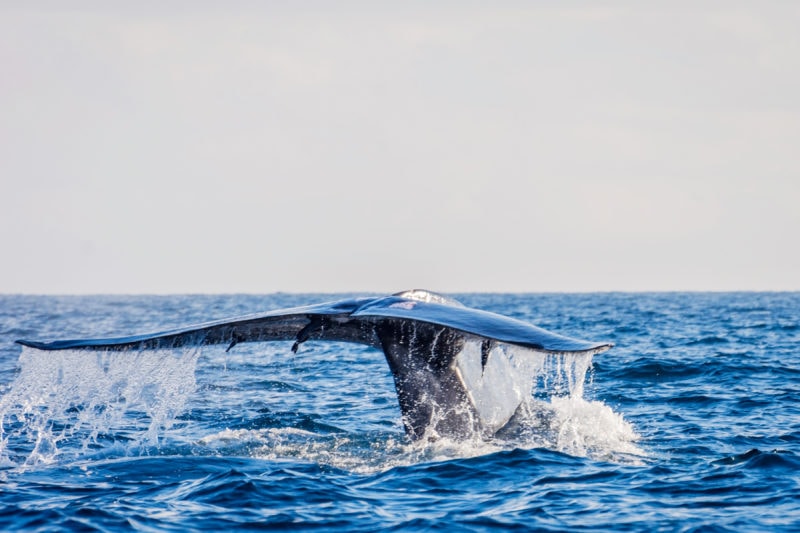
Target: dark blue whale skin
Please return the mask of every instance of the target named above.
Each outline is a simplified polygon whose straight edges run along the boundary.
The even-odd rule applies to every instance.
[[[563,336],[510,317],[482,310],[456,305],[410,299],[400,293],[391,296],[349,299],[294,308],[277,310],[208,322],[168,331],[112,338],[61,340],[46,342],[30,340],[16,340],[19,344],[43,350],[86,349],[92,350],[166,348],[198,343],[209,344],[270,341],[275,340],[295,340],[299,332],[316,318],[326,318],[333,328],[345,328],[352,324],[375,324],[387,319],[424,323],[450,328],[474,336],[536,349],[551,353],[571,353],[604,351],[614,345],[607,343],[596,343]],[[330,340],[348,340],[381,347],[368,332],[356,332],[349,328],[346,332],[331,331],[315,333],[308,338]]]
[[[598,343],[569,338],[504,315],[467,307],[447,297],[423,290],[411,290],[388,296],[349,299],[220,320],[157,333],[112,338],[41,341],[17,340],[18,344],[41,350],[102,350],[117,351],[172,348],[188,345],[227,344],[229,349],[242,342],[293,340],[292,352],[306,340],[328,340],[362,343],[383,351],[393,375],[406,431],[412,439],[421,438],[432,425],[437,435],[465,440],[476,433],[488,436],[470,401],[468,392],[454,368],[456,358],[467,340],[481,341],[482,365],[486,365],[492,347],[498,343],[515,345],[551,354],[600,353],[612,347],[610,343]]]

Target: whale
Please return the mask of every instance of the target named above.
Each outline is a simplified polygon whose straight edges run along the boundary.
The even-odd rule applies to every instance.
[[[297,352],[303,343],[310,341],[339,341],[363,344],[383,352],[394,380],[403,426],[410,440],[448,438],[453,439],[490,438],[507,425],[531,391],[531,362],[542,356],[572,354],[589,356],[611,349],[612,343],[580,340],[553,332],[515,318],[467,306],[448,296],[421,289],[413,289],[386,296],[352,298],[213,321],[161,332],[120,337],[45,341],[17,340],[17,344],[40,350],[132,351],[180,348],[184,346],[223,345],[227,351],[241,343],[279,341],[291,341],[291,352]]]

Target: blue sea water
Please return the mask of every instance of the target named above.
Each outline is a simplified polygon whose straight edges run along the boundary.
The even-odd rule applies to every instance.
[[[599,293],[595,294],[455,294],[468,305],[509,315],[568,336],[616,343],[611,351],[594,356],[589,369],[560,360],[536,386],[525,423],[492,441],[410,443],[404,435],[392,379],[382,354],[364,346],[310,341],[292,355],[289,343],[241,344],[226,354],[223,346],[136,353],[40,352],[13,344],[14,339],[86,338],[158,331],[219,318],[335,299],[349,295],[0,296],[0,530],[190,531],[227,529],[374,530],[697,531],[800,531],[800,293]],[[568,383],[557,377],[565,368],[574,374]]]

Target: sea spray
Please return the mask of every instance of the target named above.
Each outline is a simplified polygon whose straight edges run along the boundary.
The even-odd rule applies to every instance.
[[[171,350],[119,351],[46,351],[24,348],[20,357],[18,376],[0,402],[0,459],[6,466],[62,462],[84,455],[146,453],[158,444],[186,405],[196,388],[195,373],[200,347]],[[285,427],[218,431],[200,438],[195,453],[233,453],[268,459],[300,459],[352,471],[373,472],[404,465],[476,456],[514,448],[549,448],[573,455],[613,459],[626,454],[642,455],[634,443],[638,437],[628,423],[604,403],[584,400],[584,384],[593,357],[589,354],[547,354],[519,347],[503,346],[503,352],[494,352],[490,360],[504,361],[504,369],[517,377],[505,388],[498,388],[485,398],[494,401],[505,395],[523,399],[510,423],[493,440],[477,434],[471,439],[456,442],[445,438],[408,442],[394,431],[332,434]],[[492,377],[491,364],[484,377]]]
[[[530,372],[531,389],[519,406],[509,423],[498,432],[495,441],[505,448],[545,448],[577,456],[622,462],[639,462],[646,453],[635,444],[639,437],[631,425],[622,416],[600,401],[591,401],[584,398],[585,385],[592,366],[592,353],[564,354],[548,354],[516,348],[514,354],[516,360],[529,362],[523,366]]]
[[[128,448],[157,445],[161,433],[170,428],[195,389],[195,369],[200,350],[197,346],[172,351],[164,350],[129,352],[110,351],[92,352],[74,350],[42,351],[25,347],[19,357],[19,373],[8,391],[0,400],[0,461],[7,465],[32,465],[51,462],[68,450],[73,454],[86,452],[112,443],[123,443]]]
[[[525,348],[504,345],[504,353],[493,352],[489,361],[502,362],[504,370],[514,372],[517,378],[496,388],[483,398],[503,402],[505,397],[516,398],[520,388],[525,388],[526,397],[507,427],[491,439],[477,432],[470,438],[453,439],[441,436],[432,429],[419,441],[409,441],[394,430],[337,432],[301,429],[296,427],[252,427],[217,431],[200,438],[198,453],[251,456],[269,461],[284,460],[299,460],[363,474],[367,474],[424,463],[476,457],[514,449],[546,448],[575,456],[637,464],[645,453],[634,444],[639,438],[628,421],[602,402],[584,399],[584,387],[592,361],[592,354],[551,354]],[[489,385],[481,380],[480,355],[478,351],[477,369],[462,365],[466,379],[475,387]],[[313,366],[317,358],[322,359],[326,354],[306,352],[306,365]],[[492,367],[488,365],[483,376],[488,380],[493,380]],[[401,415],[397,409],[391,416]]]

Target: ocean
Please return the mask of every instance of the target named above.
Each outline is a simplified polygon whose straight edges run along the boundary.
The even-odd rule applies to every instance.
[[[224,346],[121,353],[39,351],[14,344],[17,339],[45,340],[118,336],[159,331],[226,317],[339,299],[353,295],[325,294],[114,296],[0,296],[0,529],[34,531],[217,531],[223,529],[270,529],[371,531],[800,531],[800,293],[595,293],[587,294],[452,294],[467,305],[519,318],[555,332],[582,339],[613,342],[616,346],[581,365],[566,355],[552,360],[532,391],[525,420],[491,440],[410,442],[404,433],[392,377],[382,353],[356,344],[308,341],[293,355],[290,342],[238,344],[226,354]]]

